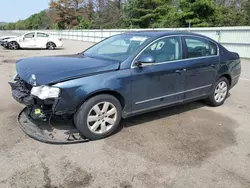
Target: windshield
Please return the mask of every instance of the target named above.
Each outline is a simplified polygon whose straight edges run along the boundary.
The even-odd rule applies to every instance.
[[[114,60],[123,61],[129,57],[132,54],[144,43],[150,38],[146,36],[126,35],[122,34],[124,35],[117,35],[109,38],[97,44],[86,51],[85,50],[84,55],[88,56],[95,56],[97,57],[110,59]]]

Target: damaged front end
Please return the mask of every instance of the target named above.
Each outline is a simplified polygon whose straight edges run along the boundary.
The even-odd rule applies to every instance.
[[[54,113],[55,105],[57,104],[58,98],[52,98],[44,99],[49,92],[46,87],[45,95],[41,96],[42,92],[38,90],[43,88],[30,85],[18,76],[16,76],[13,82],[9,83],[11,87],[12,91],[12,95],[15,100],[22,104],[26,106],[24,110],[22,110],[18,117],[18,120],[21,128],[26,134],[35,139],[46,143],[57,144],[65,144],[85,142],[89,139],[84,138],[75,127],[72,120],[70,116],[55,116]]]
[[[9,83],[11,87],[12,91],[12,95],[15,100],[20,103],[26,105],[30,112],[30,116],[34,119],[38,120],[47,121],[49,118],[53,113],[53,105],[55,105],[56,99],[46,99],[42,100],[39,98],[35,96],[31,95],[31,93],[33,86],[29,84],[23,80],[17,75],[14,80],[15,81]]]

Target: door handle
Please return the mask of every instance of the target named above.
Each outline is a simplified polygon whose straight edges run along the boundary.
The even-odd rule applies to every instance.
[[[185,69],[179,69],[174,72],[180,74],[181,74],[187,70]]]

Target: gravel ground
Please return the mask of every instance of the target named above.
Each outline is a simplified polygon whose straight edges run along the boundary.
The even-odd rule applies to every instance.
[[[68,54],[80,52],[92,44],[76,41],[64,41],[64,49],[52,51],[44,50],[23,50],[13,51],[0,48],[0,128],[0,188],[13,188],[78,188],[82,187],[105,188],[150,188],[154,187],[177,188],[192,188],[196,187],[209,188],[250,188],[250,182],[250,91],[250,60],[242,60],[243,71],[239,83],[230,92],[230,96],[223,106],[215,108],[207,107],[201,101],[150,113],[125,120],[122,123],[124,127],[120,132],[106,139],[86,143],[71,145],[52,145],[41,143],[26,136],[19,127],[17,121],[17,115],[23,107],[12,98],[8,83],[15,71],[15,62],[21,58],[33,56]]]

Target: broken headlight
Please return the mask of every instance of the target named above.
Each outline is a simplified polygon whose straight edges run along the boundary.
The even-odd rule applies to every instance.
[[[60,89],[55,87],[45,86],[36,86],[38,87],[33,87],[31,91],[31,94],[38,97],[39,98],[43,100],[51,98],[55,98],[59,97],[60,91]]]

